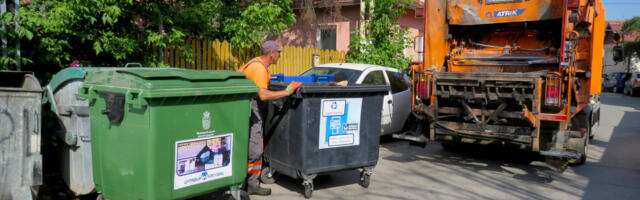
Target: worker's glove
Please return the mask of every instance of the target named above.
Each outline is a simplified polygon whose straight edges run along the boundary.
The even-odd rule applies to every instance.
[[[288,95],[289,95],[293,94],[296,90],[298,88],[303,84],[300,82],[293,81],[287,86],[286,91]]]

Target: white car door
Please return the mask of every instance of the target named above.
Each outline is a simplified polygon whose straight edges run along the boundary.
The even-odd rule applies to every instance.
[[[391,133],[390,132],[392,128],[392,108],[393,110],[392,104],[393,100],[392,99],[391,92],[383,97],[382,111],[381,120],[381,134]],[[375,68],[370,70],[365,71],[362,75],[359,82],[362,84],[377,85],[388,85],[388,79],[382,68]]]
[[[404,126],[405,122],[411,111],[411,98],[410,81],[408,77],[398,70],[386,70],[387,75],[391,88],[392,103],[391,124],[389,132],[385,132],[385,134],[396,133],[401,132]]]

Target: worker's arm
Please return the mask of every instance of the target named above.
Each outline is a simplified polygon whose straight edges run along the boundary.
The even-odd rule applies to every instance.
[[[258,96],[262,102],[263,101],[274,100],[279,99],[285,97],[289,95],[286,90],[276,91],[272,91],[267,89],[261,88],[260,89],[258,93]]]
[[[260,89],[258,93],[258,95],[261,101],[275,100],[278,99],[288,96],[295,92],[302,84],[302,83],[294,81],[293,82],[289,84],[285,90],[277,91],[272,91],[267,89],[261,88]]]

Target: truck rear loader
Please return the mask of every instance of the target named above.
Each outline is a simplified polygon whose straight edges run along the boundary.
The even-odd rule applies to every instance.
[[[599,125],[601,83],[605,26],[605,12],[601,0],[425,0],[424,15],[424,37],[422,41],[422,63],[412,66],[413,80],[413,111],[421,120],[423,138],[440,142],[445,148],[460,142],[487,144],[498,143],[539,153],[547,158],[547,162],[556,168],[565,168],[567,163],[581,164],[585,162],[589,137],[596,133]]]

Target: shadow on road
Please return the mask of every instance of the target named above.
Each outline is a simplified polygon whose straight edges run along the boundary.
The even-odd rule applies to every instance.
[[[421,174],[424,178],[433,183],[442,185],[452,191],[457,191],[453,198],[472,199],[494,199],[494,195],[472,187],[466,187],[459,183],[468,183],[472,185],[479,184],[506,195],[502,196],[509,198],[513,197],[523,199],[549,199],[549,197],[525,187],[515,185],[513,179],[552,188],[576,197],[581,195],[567,189],[546,184],[554,181],[571,182],[542,162],[543,158],[536,153],[499,146],[489,146],[464,144],[445,150],[438,142],[431,142],[426,149],[408,146],[407,142],[396,142],[383,145],[395,154],[384,159],[400,162],[426,161],[432,165],[431,170],[437,173],[424,175],[417,168],[414,174]],[[463,180],[449,181],[452,179],[461,179]],[[501,176],[505,178],[495,178]]]
[[[640,149],[640,98],[634,98],[625,96],[618,94],[605,93],[602,98],[603,102],[600,132],[589,144],[594,148],[598,148],[604,150],[599,157],[588,156],[591,157],[586,164],[574,170],[578,175],[589,176],[589,182],[584,190],[583,199],[636,199],[640,193],[640,159],[637,155]],[[610,120],[603,124],[606,120]]]

